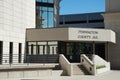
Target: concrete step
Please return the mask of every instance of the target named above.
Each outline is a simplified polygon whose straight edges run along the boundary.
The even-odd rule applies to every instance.
[[[89,72],[80,64],[74,64],[73,67],[73,75],[89,75]]]
[[[52,76],[62,76],[63,74],[63,70],[52,70]]]
[[[66,76],[67,75],[66,71],[62,70],[60,65],[56,65],[53,70],[53,74],[56,73],[56,75],[61,76]]]

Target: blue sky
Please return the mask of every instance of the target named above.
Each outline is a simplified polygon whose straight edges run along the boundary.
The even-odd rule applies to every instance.
[[[60,7],[60,14],[71,14],[84,13],[99,12],[104,12],[105,10],[105,0],[61,0]]]

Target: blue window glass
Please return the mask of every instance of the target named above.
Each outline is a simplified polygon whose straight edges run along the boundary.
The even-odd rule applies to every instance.
[[[37,0],[37,1],[41,1],[42,3],[38,2],[38,4],[36,5],[36,28],[51,28],[51,27],[54,27],[54,4],[51,5],[51,4],[49,4],[50,3],[54,2],[54,0]],[[49,2],[47,6],[46,1],[48,1]],[[43,3],[42,1],[44,1]],[[44,3],[45,2],[45,3]],[[42,4],[42,5],[41,5]],[[52,6],[53,5],[53,6]]]
[[[41,2],[48,2],[48,0],[44,0]]]
[[[36,0],[37,2],[41,2],[50,3],[54,3],[54,0]]]
[[[38,2],[42,2],[42,0],[35,0]]]
[[[53,27],[54,25],[54,17],[53,10],[54,12],[53,8],[48,8],[49,12],[48,13],[48,17],[49,15],[48,21],[49,27]]]
[[[54,0],[48,0],[49,3],[54,3]]]
[[[42,13],[42,24],[43,28],[47,28],[48,27],[48,23],[47,20],[48,22],[47,17],[48,19],[47,11],[47,7],[43,7],[42,10],[43,8]]]

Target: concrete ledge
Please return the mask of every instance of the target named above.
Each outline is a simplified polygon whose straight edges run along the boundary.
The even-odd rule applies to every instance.
[[[52,70],[36,70],[32,71],[18,71],[10,72],[12,71],[4,72],[0,72],[0,79],[5,79],[18,78],[24,78],[37,77],[43,77],[47,75],[48,76],[52,76]]]
[[[39,77],[54,76],[61,76],[61,75],[63,71],[61,70],[54,70],[55,66],[59,64],[30,64],[28,65],[24,64],[22,65],[18,64],[20,65],[15,66],[17,65],[10,65],[12,66],[8,65],[1,65],[0,68],[0,79],[11,79],[15,78],[13,79],[18,78],[26,78],[35,77]]]
[[[0,65],[0,72],[11,71],[21,71],[25,70],[23,71],[28,70],[26,71],[31,70],[29,71],[34,70],[43,70],[54,69],[56,65],[60,65],[58,64],[13,64],[11,65]]]

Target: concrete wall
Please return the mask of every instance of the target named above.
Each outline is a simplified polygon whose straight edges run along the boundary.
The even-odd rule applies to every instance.
[[[81,56],[81,63],[86,69],[90,74],[95,75],[96,74],[95,71],[96,71],[94,63],[85,55],[83,53]]]
[[[64,40],[68,40],[68,29],[66,28],[54,28],[50,29],[28,29],[26,35],[27,33],[27,41],[57,41]]]
[[[54,73],[52,75],[52,71],[50,70],[36,70],[32,71],[10,71],[4,72],[0,72],[0,79],[9,79],[13,78],[11,79],[18,78],[24,78],[37,77],[41,77],[45,76],[43,77],[48,76],[52,76]]]
[[[81,64],[88,70],[86,71],[90,71],[88,72],[94,75],[95,75],[105,72],[110,71],[110,63],[104,60],[100,57],[97,55],[92,55],[92,62],[86,55],[82,54],[81,57]],[[105,66],[105,67],[97,69],[98,66]]]
[[[114,43],[116,42],[115,39],[115,33],[111,30],[97,29],[93,29],[83,28],[85,29],[81,28],[54,28],[50,29],[28,29],[26,34],[27,36],[27,41],[89,41],[104,42],[110,42]]]
[[[13,63],[18,63],[18,44],[21,43],[22,43],[22,62],[23,60],[24,53],[25,43],[25,36],[26,28],[30,28],[35,27],[35,0],[0,0],[0,41],[3,41],[3,65],[6,61],[7,64],[9,61],[9,42],[13,42]]]
[[[72,76],[73,74],[73,67],[69,61],[67,60],[63,54],[61,54],[59,60],[60,65],[63,70],[64,71],[68,74],[66,75]]]
[[[10,80],[15,79],[28,78],[40,77],[44,77],[55,76],[61,76],[63,71],[61,70],[36,70],[30,71],[26,71],[22,70],[24,71],[10,71],[4,72],[0,72],[0,80],[8,79],[12,79]]]
[[[106,12],[119,12],[120,10],[120,0],[106,0]]]
[[[108,49],[108,61],[112,62],[111,63],[111,68],[114,69],[120,69],[120,13],[105,13],[107,14],[102,14],[104,15],[105,27],[106,29],[110,29],[116,32],[116,44],[109,43],[108,46],[109,46]]]
[[[115,32],[111,30],[106,30],[108,29],[104,30],[106,29],[95,29],[81,28],[69,28],[69,40],[76,41],[74,40],[79,41],[83,41],[83,42],[87,41],[91,41],[92,43],[92,41],[99,42],[110,42],[115,43],[116,42],[115,39]]]
[[[41,77],[45,77],[48,76],[46,77],[53,76],[61,76],[63,71],[64,70],[53,70],[53,68],[56,68],[54,67],[60,64],[14,64],[10,65],[6,64],[4,65],[0,65],[0,80],[9,79],[14,80],[12,79],[16,80],[17,78],[21,79],[22,78],[26,78]]]
[[[106,66],[104,68],[96,69],[96,74],[104,73],[105,72],[110,71],[110,62],[108,62],[103,59],[97,55],[93,55],[93,61],[96,67],[99,66]]]

